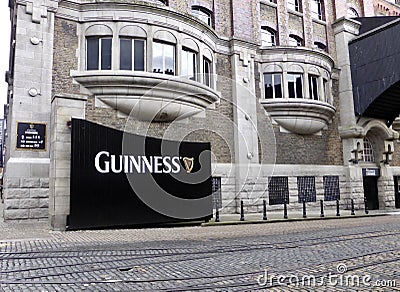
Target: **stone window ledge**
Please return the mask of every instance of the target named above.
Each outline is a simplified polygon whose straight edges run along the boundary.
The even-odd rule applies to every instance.
[[[327,126],[336,112],[335,107],[325,102],[303,99],[264,99],[260,102],[264,107],[267,113],[283,128],[293,133],[304,135],[309,135],[317,133]]]
[[[219,94],[211,88],[198,82],[175,76],[170,76],[146,72],[128,71],[71,71],[71,75],[75,81],[87,89],[92,94],[107,105],[127,115],[132,115],[138,119],[148,121],[168,122],[177,119],[182,119],[197,114],[221,99]]]

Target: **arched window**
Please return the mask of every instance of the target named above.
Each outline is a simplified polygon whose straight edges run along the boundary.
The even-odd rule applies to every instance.
[[[302,38],[296,35],[292,34],[290,35],[289,36],[289,46],[303,46],[303,42]]]
[[[277,35],[276,31],[269,27],[264,26],[262,27],[261,28],[261,45],[264,46],[276,46],[277,44]]]
[[[314,48],[319,49],[325,51],[326,51],[326,45],[320,42],[314,42]]]
[[[312,17],[316,19],[323,20],[324,20],[324,5],[323,0],[311,0],[311,5]]]
[[[212,26],[212,12],[209,10],[203,7],[199,6],[192,6],[192,15],[199,19],[205,23],[210,26]]]
[[[362,161],[367,162],[375,162],[375,155],[372,143],[370,142],[368,138],[365,137],[364,140],[363,145],[364,143],[364,148],[362,154]]]
[[[358,13],[354,8],[350,7],[349,9],[348,7],[347,16],[349,18],[355,18],[359,17],[359,14]]]

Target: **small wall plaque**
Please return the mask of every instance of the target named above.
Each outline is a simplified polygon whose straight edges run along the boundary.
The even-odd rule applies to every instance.
[[[46,151],[46,123],[21,122],[17,122],[17,139],[16,148],[19,150],[39,150]]]

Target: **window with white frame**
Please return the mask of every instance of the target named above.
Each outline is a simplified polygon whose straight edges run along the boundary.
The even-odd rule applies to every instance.
[[[120,38],[120,70],[145,71],[145,40],[141,39],[125,38]]]
[[[309,87],[309,94],[310,98],[315,100],[319,100],[318,83],[318,76],[309,74],[311,75],[308,75]]]
[[[266,73],[264,74],[264,78],[265,98],[268,99],[277,98],[281,98],[283,97],[282,78],[282,74],[280,73]]]
[[[199,6],[193,6],[192,9],[192,15],[199,19],[205,23],[210,26],[212,26],[212,12],[209,10],[203,7]]]
[[[287,8],[290,10],[299,12],[301,11],[301,7],[300,4],[301,0],[287,0]]]
[[[203,59],[203,83],[208,86],[211,87],[212,81],[212,61],[205,57]]]
[[[87,63],[86,64],[86,70],[112,70],[112,37],[87,37],[86,42],[87,53],[86,58]]]
[[[277,35],[276,31],[269,27],[267,27],[263,26],[265,27],[261,27],[261,45],[264,46],[276,46],[277,44]]]
[[[153,72],[162,74],[171,75],[175,75],[175,46],[171,44],[154,41],[153,46]]]
[[[368,138],[365,137],[363,141],[364,148],[362,154],[362,161],[366,162],[370,162],[374,163],[375,161],[375,155],[373,145]]]
[[[289,36],[289,46],[301,46],[303,45],[303,41],[301,37],[300,37],[296,35],[292,34],[290,35]]]
[[[197,62],[197,53],[194,51],[184,47],[182,51],[182,76],[187,78],[191,80],[196,80]]]
[[[289,98],[303,98],[303,85],[302,74],[290,73],[288,73],[287,76],[287,84],[288,88]]]
[[[321,0],[311,0],[311,7],[312,17],[316,19],[323,20],[324,20],[323,5],[323,1]]]

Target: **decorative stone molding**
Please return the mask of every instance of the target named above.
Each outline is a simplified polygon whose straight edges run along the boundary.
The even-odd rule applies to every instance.
[[[74,71],[71,74],[74,79],[107,105],[125,114],[132,114],[140,120],[164,122],[182,119],[197,114],[219,100],[219,94],[211,88],[197,82],[182,78],[146,72],[128,71]]]
[[[331,105],[327,103],[318,101],[302,99],[263,99],[261,102],[268,114],[281,126],[287,130],[294,133],[306,135],[314,134],[322,130],[330,121],[335,113],[335,108]]]

